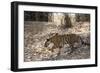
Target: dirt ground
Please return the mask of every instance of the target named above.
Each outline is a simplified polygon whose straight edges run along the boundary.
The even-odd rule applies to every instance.
[[[78,22],[71,28],[62,29],[56,26],[52,23],[42,22],[35,22],[27,21],[26,23],[25,21],[24,30],[24,60],[25,62],[36,61],[54,60],[61,60],[65,59],[63,60],[67,59],[65,60],[81,59],[86,59],[90,58],[90,45],[83,44],[79,45],[77,45],[81,47],[77,47],[72,53],[69,53],[71,49],[71,47],[63,48],[60,50],[60,54],[58,55],[59,52],[59,48],[54,48],[56,49],[52,52],[51,50],[48,50],[52,48],[52,42],[50,46],[49,44],[49,47],[45,47],[44,45],[47,39],[55,35],[52,35],[52,33],[58,33],[59,35],[70,34],[75,34],[81,37],[83,41],[89,44],[90,44],[90,26],[89,22]]]

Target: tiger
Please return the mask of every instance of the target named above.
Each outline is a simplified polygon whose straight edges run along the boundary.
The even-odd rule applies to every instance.
[[[45,47],[49,47],[47,46],[51,43],[53,43],[53,45],[51,49],[52,53],[54,50],[54,49],[59,48],[59,50],[62,50],[60,49],[63,48],[65,44],[68,44],[69,45],[71,49],[70,54],[74,52],[72,51],[76,50],[74,49],[80,47],[82,43],[82,40],[80,36],[75,34],[68,34],[60,35],[57,33],[55,33],[55,35],[46,40],[45,44],[44,45]],[[78,46],[75,46],[76,43],[78,43]],[[60,51],[59,51],[59,52],[60,55]]]

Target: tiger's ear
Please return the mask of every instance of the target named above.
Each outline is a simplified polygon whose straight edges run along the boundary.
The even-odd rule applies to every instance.
[[[48,42],[50,39],[47,39]]]
[[[58,33],[54,34],[57,35],[58,35]]]

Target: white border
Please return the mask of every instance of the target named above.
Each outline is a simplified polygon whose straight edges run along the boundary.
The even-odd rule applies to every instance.
[[[18,27],[19,25],[18,30],[19,35],[18,38],[19,38],[18,41],[19,39],[18,46],[19,44],[18,49],[18,68],[30,68],[43,67],[58,66],[62,66],[67,65],[65,66],[78,65],[82,65],[91,64],[95,64],[95,38],[94,40],[95,36],[95,10],[93,9],[86,9],[76,8],[78,9],[74,8],[70,8],[54,7],[38,6],[33,6],[19,5],[18,8],[18,17],[19,15],[18,19],[19,23],[18,21]],[[65,12],[69,13],[67,12],[74,13],[87,13],[91,14],[91,18],[90,21],[91,19],[91,24],[90,28],[92,29],[91,32],[91,57],[90,59],[78,60],[70,60],[54,61],[43,61],[37,62],[39,61],[35,62],[24,62],[24,11],[36,11],[51,12]]]

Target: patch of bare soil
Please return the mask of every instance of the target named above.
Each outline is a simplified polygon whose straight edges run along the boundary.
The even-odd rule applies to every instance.
[[[54,60],[61,60],[65,59],[63,60],[67,59],[65,60],[80,59],[86,59],[90,58],[90,24],[87,22],[82,23],[80,22],[76,23],[72,28],[61,29],[57,26],[54,26],[53,23],[41,22],[25,22],[24,31],[24,60],[25,62],[36,61]],[[45,46],[44,46],[46,41],[48,41],[46,40],[52,37],[56,35],[54,34],[57,33],[60,35],[72,34],[76,34],[76,35],[80,36],[80,37],[84,43],[80,44],[81,43],[72,43],[75,44],[74,46],[77,44],[78,47],[74,48],[73,52],[71,53],[70,54],[71,48],[71,46],[69,46],[69,43],[65,44],[64,43],[63,41],[62,44],[65,45],[61,48],[57,47],[56,49],[55,47],[53,51],[51,51],[53,46],[54,46],[54,43],[51,42],[47,47]],[[88,44],[85,44],[86,43]]]

